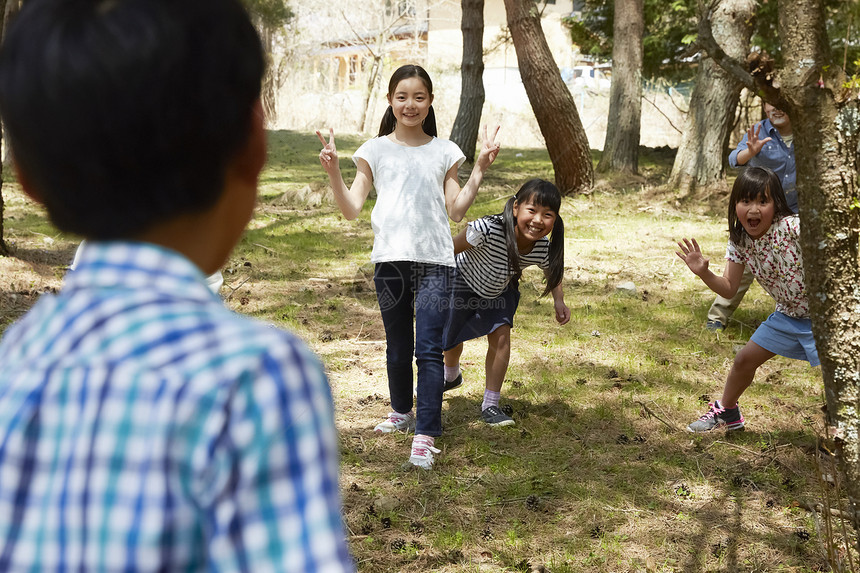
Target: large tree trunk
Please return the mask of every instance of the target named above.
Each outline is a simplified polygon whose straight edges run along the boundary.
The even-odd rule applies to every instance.
[[[563,194],[584,192],[593,186],[593,168],[588,141],[572,96],[563,81],[543,33],[537,8],[533,0],[505,0],[508,24],[517,55],[519,68],[526,92],[543,136],[555,171],[556,185]]]
[[[484,0],[462,0],[462,14],[461,27],[463,39],[463,48],[461,74],[461,92],[459,109],[449,139],[459,146],[470,163],[474,162],[477,139],[485,96],[483,81],[484,64],[483,60]]]
[[[690,100],[690,110],[668,184],[676,188],[684,195],[701,190],[707,194],[726,190],[725,174],[728,140],[742,86],[741,82],[717,65],[711,57],[701,59],[694,89]],[[713,11],[711,23],[714,38],[730,57],[740,61],[747,55],[752,28],[751,21],[755,6],[754,0],[723,0]]]
[[[838,427],[837,451],[845,477],[844,482],[855,517],[855,529],[859,524],[857,518],[860,507],[860,287],[860,262],[858,258],[858,236],[860,232],[860,209],[858,201],[858,144],[860,140],[860,106],[856,90],[843,90],[845,78],[837,62],[831,62],[826,38],[824,10],[820,0],[795,0],[780,3],[779,31],[785,68],[779,74],[783,96],[788,102],[796,150],[803,259],[815,339],[821,361],[829,420]]]
[[[642,83],[644,13],[643,0],[615,0],[614,23],[613,68],[608,121],[603,153],[597,168],[598,172],[614,171],[632,173],[638,173],[638,151],[640,135]]]

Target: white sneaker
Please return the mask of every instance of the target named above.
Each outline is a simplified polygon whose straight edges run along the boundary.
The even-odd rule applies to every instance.
[[[432,469],[434,458],[433,454],[438,454],[442,451],[432,446],[413,446],[409,462],[411,465],[427,470]]]
[[[382,433],[389,433],[397,431],[406,431],[404,432],[414,431],[415,425],[415,416],[411,411],[405,414],[402,414],[394,412],[389,412],[387,419],[377,425],[374,429],[375,432]]]
[[[409,464],[427,470],[431,469],[434,461],[434,455],[441,451],[433,446],[434,438],[420,435],[413,439],[411,451],[411,455],[409,459]]]

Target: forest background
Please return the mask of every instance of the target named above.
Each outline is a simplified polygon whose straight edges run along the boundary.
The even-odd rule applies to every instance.
[[[522,85],[497,87],[480,106],[480,120],[504,125],[504,150],[468,217],[492,213],[529,176],[559,179],[562,167],[575,166],[562,214],[569,223],[565,280],[574,318],[569,329],[552,326],[534,275],[517,320],[521,321],[505,396],[517,422],[514,432],[490,432],[474,420],[482,375],[480,342],[465,357],[471,383],[446,401],[444,460],[432,474],[403,474],[399,468],[400,438],[380,439],[366,431],[386,409],[382,337],[366,263],[370,242],[367,206],[358,225],[344,223],[328,200],[310,129],[336,127],[345,158],[371,132],[384,101],[385,82],[398,61],[393,50],[405,16],[418,17],[426,9],[410,2],[342,3],[335,8],[261,0],[249,1],[273,60],[268,81],[272,145],[258,214],[226,270],[225,299],[233,308],[297,330],[323,356],[335,390],[342,443],[345,508],[351,545],[363,571],[588,570],[820,570],[848,562],[857,541],[851,429],[858,416],[840,407],[844,382],[858,372],[857,318],[850,313],[832,331],[827,304],[817,310],[827,334],[823,373],[780,358],[763,368],[747,399],[756,421],[742,437],[689,437],[679,430],[721,385],[733,350],[770,311],[773,303],[760,290],[752,294],[724,336],[713,337],[700,327],[712,295],[674,259],[673,240],[696,233],[719,261],[725,240],[726,157],[730,143],[761,113],[755,94],[790,109],[800,131],[835,132],[839,146],[819,145],[819,135],[797,143],[801,183],[829,171],[842,181],[842,192],[814,184],[800,206],[805,227],[839,239],[834,251],[846,261],[837,272],[817,274],[811,292],[857,283],[856,163],[823,161],[830,146],[850,160],[857,134],[849,120],[856,80],[855,2],[795,3],[778,12],[776,2],[577,2],[579,15],[566,21],[573,42],[597,64],[614,54],[618,14],[641,13],[642,62],[638,73],[619,73],[619,58],[613,58],[613,83],[643,86],[634,167],[600,169],[613,92],[597,86],[566,85],[561,68],[526,60],[521,30],[540,52],[540,37],[522,23],[540,19],[543,6],[508,0],[506,25],[496,49],[515,48]],[[26,310],[40,293],[57,289],[77,241],[54,231],[4,170],[5,232],[10,256],[0,257],[0,329]],[[346,93],[324,88],[311,62],[335,29],[368,49],[372,62]],[[464,51],[462,63],[425,62],[435,80],[441,135],[460,124],[453,111],[473,94],[461,89],[475,66]],[[559,158],[533,90],[536,76],[544,92],[567,93],[573,110],[555,114],[559,123],[572,122],[588,157]],[[801,57],[784,46],[798,35],[811,37],[816,72],[795,84],[780,72]],[[759,54],[745,77],[726,74],[730,98],[706,84],[751,52]],[[721,16],[748,34],[744,50],[720,54],[709,41],[726,44]],[[834,101],[833,117],[795,96],[811,84]],[[832,300],[836,309],[860,309],[851,291]],[[828,200],[842,220],[815,216]],[[800,157],[805,148],[808,160],[826,164],[814,172]],[[17,2],[5,0],[3,14],[9,17]],[[833,257],[822,251],[820,265],[833,265]],[[831,426],[849,439],[832,439]],[[473,2],[463,0],[464,22]],[[715,139],[716,153],[700,144]]]

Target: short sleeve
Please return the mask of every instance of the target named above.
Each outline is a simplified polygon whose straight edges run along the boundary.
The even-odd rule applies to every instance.
[[[473,247],[478,247],[483,244],[489,232],[489,229],[484,219],[479,219],[469,223],[466,230],[466,241]]]
[[[550,266],[549,257],[549,249],[547,245],[547,249],[545,255],[540,263],[538,263],[538,267],[543,270],[548,270]]]
[[[466,157],[457,145],[449,140],[449,145],[448,154],[449,158],[448,163],[449,166],[456,164],[458,168],[465,162]]]
[[[732,241],[729,241],[727,246],[725,258],[729,261],[745,265],[746,263],[740,252]]]
[[[358,159],[364,159],[370,167],[372,175],[376,176],[376,161],[377,155],[376,151],[378,146],[376,144],[376,137],[363,143],[353,154],[352,159],[357,168],[359,164]]]

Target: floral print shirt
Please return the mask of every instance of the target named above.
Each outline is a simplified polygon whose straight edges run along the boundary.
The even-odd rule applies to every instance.
[[[745,235],[741,245],[737,245],[729,241],[725,258],[730,261],[748,266],[761,285],[776,301],[776,310],[793,318],[809,318],[809,304],[804,282],[803,262],[799,242],[799,216],[791,215],[775,221],[763,236],[754,240]]]

